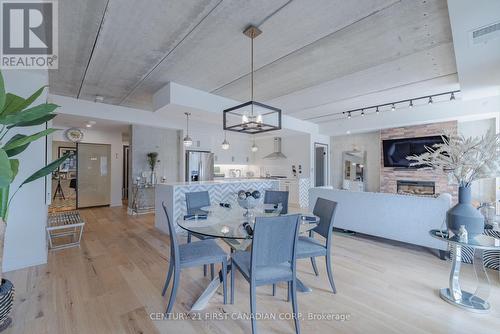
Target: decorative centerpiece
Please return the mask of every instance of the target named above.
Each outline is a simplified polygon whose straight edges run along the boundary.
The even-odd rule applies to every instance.
[[[147,160],[151,170],[151,176],[150,181],[151,185],[155,185],[156,184],[156,180],[155,167],[157,162],[159,162],[159,160],[157,160],[158,154],[157,152],[150,152],[148,153],[147,154]]]
[[[54,112],[58,105],[46,103],[29,108],[40,96],[44,90],[45,86],[26,99],[5,91],[3,78],[0,71],[0,124],[2,124],[0,131],[0,283],[0,332],[9,326],[12,320],[9,316],[13,305],[14,297],[14,286],[10,281],[2,277],[2,267],[5,233],[7,225],[9,205],[20,188],[31,182],[49,175],[59,167],[72,153],[66,154],[35,172],[21,183],[10,197],[9,192],[19,170],[21,161],[16,157],[27,149],[30,143],[43,138],[57,130],[50,128],[31,134],[22,134],[18,133],[11,136],[5,136],[15,131],[20,127],[27,128],[44,124],[57,116]],[[25,155],[23,160],[30,160],[30,156]],[[25,203],[28,207],[31,203]],[[5,138],[6,142],[1,142]]]
[[[238,192],[238,196],[237,200],[239,205],[243,208],[247,210],[247,214],[249,209],[252,209],[256,207],[258,203],[258,199],[259,199],[261,195],[259,191],[255,190],[256,191],[247,191],[241,190]]]
[[[489,131],[486,136],[466,138],[462,135],[446,134],[442,137],[443,143],[435,144],[431,147],[426,147],[427,152],[420,155],[407,157],[408,160],[413,160],[412,166],[426,166],[432,168],[441,169],[448,174],[451,181],[457,183],[459,187],[459,202],[447,212],[447,228],[458,236],[462,225],[470,237],[484,233],[484,217],[471,203],[471,186],[474,181],[486,178],[494,178],[500,176],[500,134]]]

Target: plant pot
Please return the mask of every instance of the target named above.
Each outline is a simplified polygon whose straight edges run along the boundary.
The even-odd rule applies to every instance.
[[[484,216],[475,208],[471,205],[471,187],[459,187],[459,203],[450,209],[447,214],[447,224],[448,230],[452,231],[454,234],[458,234],[461,225],[464,225],[470,237],[474,237],[476,235],[484,233]]]
[[[0,286],[0,332],[4,330],[9,327],[12,321],[10,314],[13,306],[14,298],[14,286],[10,281],[6,279],[2,279],[2,283]]]
[[[150,181],[151,185],[155,185],[157,181],[156,178],[156,173],[153,171],[152,170],[150,177]]]

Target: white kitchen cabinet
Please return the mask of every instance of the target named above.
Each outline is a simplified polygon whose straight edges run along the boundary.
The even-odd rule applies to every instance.
[[[279,187],[281,191],[288,191],[289,193],[289,205],[298,207],[299,205],[299,187],[298,180],[294,179],[284,179],[279,181]]]
[[[300,179],[292,178],[287,179],[280,179],[279,186],[280,191],[289,191],[289,205],[294,207],[307,208],[309,204],[308,201],[308,191],[310,187],[310,178],[298,178]]]

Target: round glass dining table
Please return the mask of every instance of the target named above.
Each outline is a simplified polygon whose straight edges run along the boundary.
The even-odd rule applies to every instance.
[[[246,250],[251,245],[252,239],[251,230],[249,234],[248,226],[253,230],[255,219],[259,217],[271,217],[280,215],[282,210],[281,205],[267,204],[258,203],[253,209],[244,209],[236,203],[229,203],[228,207],[217,205],[201,208],[207,214],[193,215],[187,215],[177,220],[177,224],[183,229],[195,235],[199,235],[216,238],[219,238],[229,245],[233,250],[238,251]],[[222,275],[227,274],[220,271],[218,276],[213,280],[198,299],[192,306],[191,311],[200,311],[205,308],[209,301],[220,285],[222,281]],[[304,233],[316,227],[320,218],[309,212],[302,212],[292,209],[289,214],[300,214],[300,233]],[[313,291],[297,278],[297,290],[301,292],[308,292]],[[229,263],[228,272],[230,267]]]

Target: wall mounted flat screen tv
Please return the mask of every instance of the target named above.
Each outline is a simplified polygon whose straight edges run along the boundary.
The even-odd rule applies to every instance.
[[[426,137],[409,138],[397,139],[383,140],[383,151],[384,167],[413,168],[418,168],[418,166],[410,166],[410,161],[406,159],[407,156],[418,155],[427,152],[426,147],[431,147],[435,144],[443,143],[442,136],[430,136]]]

